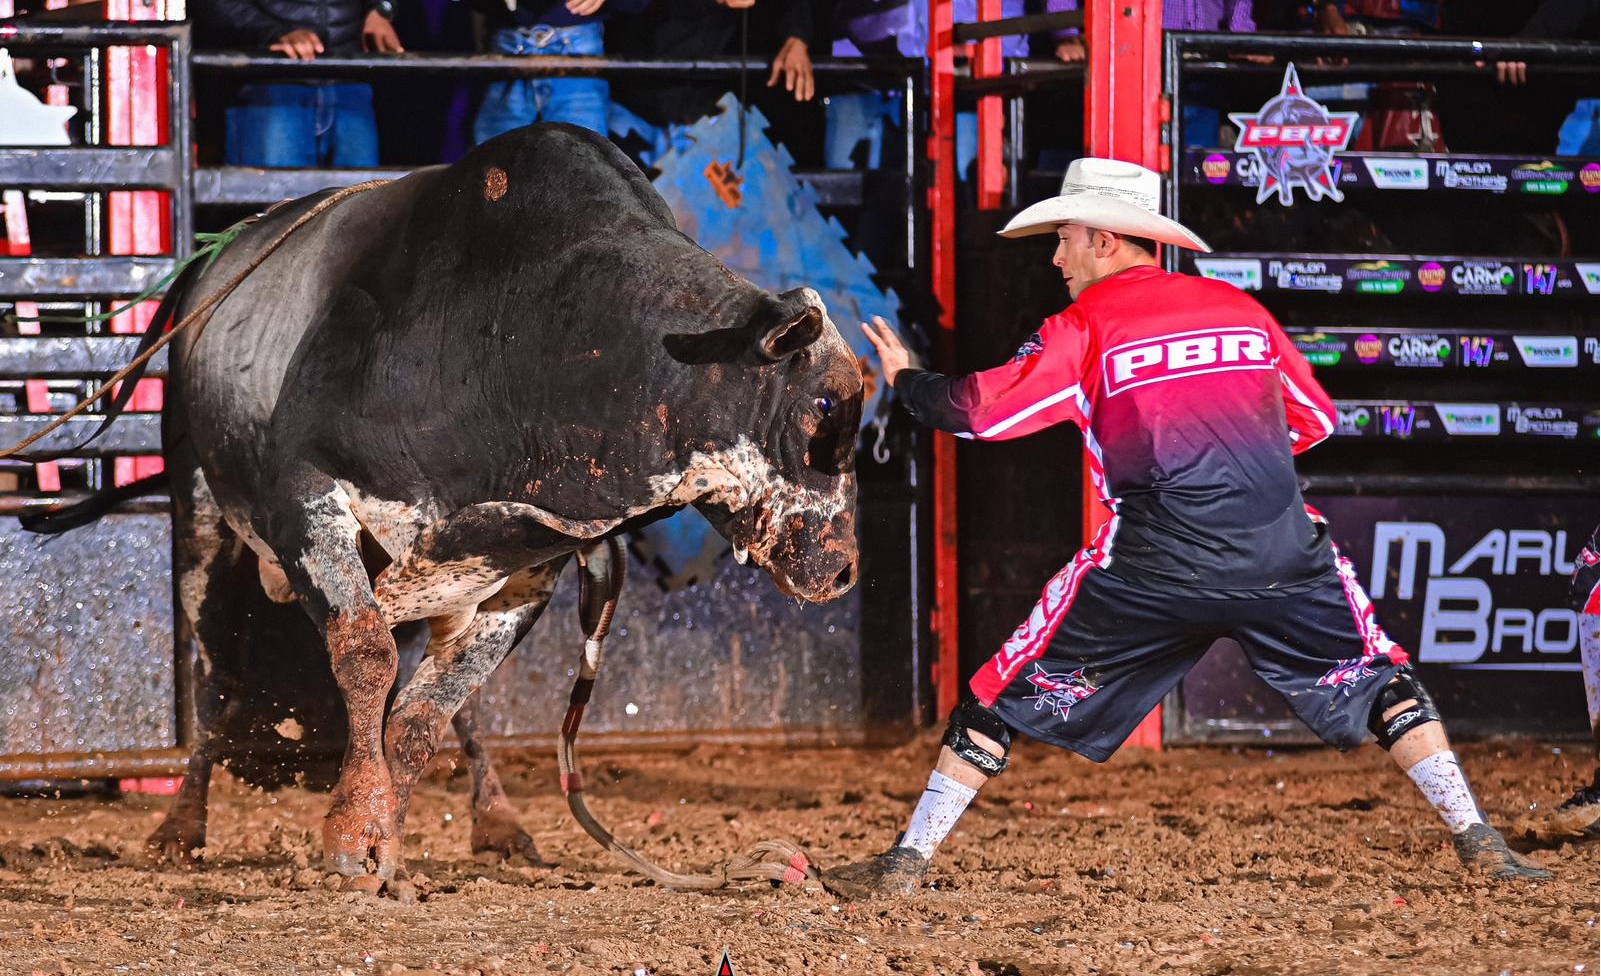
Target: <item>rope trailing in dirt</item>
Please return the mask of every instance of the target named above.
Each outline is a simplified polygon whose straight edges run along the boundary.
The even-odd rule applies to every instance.
[[[187,316],[145,349],[135,359],[76,406],[22,441],[0,452],[0,459],[16,456],[75,417],[87,411],[130,375],[139,370],[159,351],[186,329],[204,320],[209,312],[232,292],[292,235],[312,219],[353,194],[391,182],[387,180],[372,180],[348,186],[336,191],[303,214],[270,243],[243,269],[219,289],[208,296]],[[195,255],[184,266],[205,254],[207,269],[220,250],[238,234],[223,233],[224,240],[208,242],[208,247]],[[159,287],[177,276],[185,267],[180,267],[154,287]],[[88,440],[100,435],[106,428],[103,424]],[[80,449],[87,444],[87,440],[73,449]]]
[[[579,728],[597,677],[603,653],[603,643],[614,613],[626,559],[616,539],[607,540],[617,575],[597,625],[587,637],[579,671],[572,690],[557,749],[561,785],[574,818],[593,839],[638,872],[664,886],[683,889],[713,890],[748,881],[795,883],[819,880],[818,873],[803,850],[790,841],[778,839],[761,841],[742,854],[714,866],[713,873],[701,875],[671,872],[620,842],[589,810],[585,799],[576,741]]]

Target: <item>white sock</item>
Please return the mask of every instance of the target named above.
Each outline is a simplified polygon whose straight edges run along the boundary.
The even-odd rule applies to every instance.
[[[1445,750],[1426,757],[1406,771],[1408,775],[1443,819],[1453,834],[1460,833],[1471,826],[1484,823],[1483,817],[1454,752]]]
[[[913,813],[900,845],[915,849],[926,859],[932,857],[934,851],[958,821],[977,792],[936,771],[932,772],[926,789]]]

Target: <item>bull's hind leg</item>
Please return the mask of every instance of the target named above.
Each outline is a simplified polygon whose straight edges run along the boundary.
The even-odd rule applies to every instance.
[[[332,868],[347,877],[370,875],[392,880],[400,863],[400,840],[393,787],[383,752],[383,721],[385,704],[397,671],[397,645],[371,588],[359,547],[360,528],[345,492],[330,481],[315,477],[286,479],[275,494],[283,506],[270,514],[263,524],[272,530],[266,541],[279,556],[284,573],[307,612],[324,636],[332,670],[346,707],[349,731],[342,770],[324,826],[324,850]]]
[[[171,478],[173,502],[174,571],[183,623],[194,644],[192,692],[194,741],[187,774],[163,821],[146,841],[147,851],[155,858],[180,863],[196,861],[206,842],[209,781],[214,763],[220,758],[222,743],[219,730],[224,724],[228,710],[237,707],[238,696],[222,686],[213,664],[213,653],[238,636],[246,606],[237,596],[241,573],[250,573],[256,558],[227,526],[201,474],[186,459],[181,446],[171,452]]]
[[[401,823],[417,780],[437,749],[446,726],[533,625],[547,605],[565,558],[514,574],[499,591],[472,611],[430,619],[433,632],[428,655],[409,684],[397,696],[386,727],[385,740],[391,776],[395,786]],[[538,858],[530,839],[517,825],[498,780],[477,737],[475,716],[469,712],[463,724],[457,724],[474,774],[474,845],[494,834],[498,849]],[[509,850],[520,846],[517,835],[526,840],[525,849]]]
[[[468,762],[472,778],[473,818],[471,849],[474,854],[485,853],[498,854],[507,858],[521,857],[537,867],[544,863],[532,838],[520,824],[500,781],[490,756],[481,738],[481,727],[478,714],[479,692],[475,691],[455,714],[452,724]]]

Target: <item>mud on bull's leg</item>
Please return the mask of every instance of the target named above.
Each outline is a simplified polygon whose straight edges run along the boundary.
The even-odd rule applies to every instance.
[[[265,540],[280,557],[282,568],[308,614],[322,631],[334,676],[346,707],[349,730],[343,767],[323,829],[325,855],[335,872],[362,880],[357,886],[369,891],[395,876],[401,854],[393,788],[383,749],[383,711],[399,665],[396,641],[373,593],[359,547],[360,529],[345,491],[314,472],[289,472],[273,494],[279,506],[261,521],[273,530]]]
[[[428,655],[392,707],[385,734],[386,755],[397,796],[399,821],[402,825],[410,797],[420,775],[437,750],[446,725],[536,622],[547,605],[562,564],[564,560],[515,574],[495,596],[483,603],[464,626],[458,617],[441,617],[429,621],[435,628]],[[502,802],[495,816],[510,817],[496,776],[492,785]],[[475,768],[475,794],[482,786]],[[480,813],[475,795],[475,817]]]

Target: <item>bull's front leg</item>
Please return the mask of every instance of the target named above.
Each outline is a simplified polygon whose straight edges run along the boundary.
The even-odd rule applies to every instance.
[[[424,768],[437,751],[446,726],[532,626],[548,604],[565,557],[515,574],[492,596],[472,610],[430,618],[433,633],[427,657],[394,703],[386,726],[387,759],[398,802],[399,818],[402,825],[413,789]],[[476,733],[474,716],[469,712],[463,743],[474,771],[474,847],[492,831],[500,843],[490,849],[518,848],[517,834],[526,839],[526,849],[516,851],[537,859],[531,840],[518,825]],[[387,592],[380,582],[380,598]]]
[[[273,529],[267,542],[279,556],[286,577],[325,639],[334,676],[346,707],[349,731],[343,766],[323,830],[325,855],[334,871],[360,881],[354,887],[376,891],[384,881],[393,879],[400,866],[400,840],[394,791],[384,754],[383,729],[385,704],[394,682],[398,661],[396,642],[374,595],[358,548],[361,529],[350,508],[349,495],[330,481],[304,472],[302,477],[288,477],[271,495],[278,503],[261,522]]]

